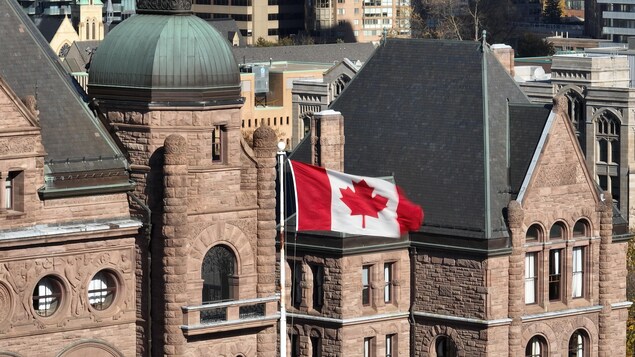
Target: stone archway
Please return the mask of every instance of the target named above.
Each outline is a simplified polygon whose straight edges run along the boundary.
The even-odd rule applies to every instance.
[[[211,225],[205,229],[193,239],[188,257],[188,282],[201,282],[201,267],[206,253],[213,247],[217,245],[222,245],[231,250],[236,258],[236,262],[235,273],[238,279],[238,286],[236,298],[240,299],[243,296],[250,295],[247,291],[253,291],[257,283],[255,254],[248,238],[241,229],[233,225],[222,222],[220,223]],[[193,295],[189,297],[193,301],[200,300],[200,297]],[[191,291],[199,291],[198,287],[194,287]]]
[[[531,338],[537,335],[542,336],[546,341],[548,347],[548,351],[549,355],[557,355],[561,352],[560,339],[558,339],[552,328],[547,324],[542,322],[538,322],[530,325],[523,329],[522,336],[522,348],[524,352],[525,346],[530,342]]]
[[[124,357],[124,355],[116,349],[105,342],[94,340],[87,340],[85,341],[80,341],[67,347],[58,354],[57,357],[82,357],[86,356],[95,357]]]

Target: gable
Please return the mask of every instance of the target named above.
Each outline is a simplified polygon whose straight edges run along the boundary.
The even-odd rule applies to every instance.
[[[54,52],[59,55],[62,47],[66,44],[70,45],[75,42],[79,41],[79,37],[72,24],[68,18],[65,18],[59,27],[50,41],[50,45]]]
[[[583,155],[579,146],[569,118],[566,112],[566,101],[561,97],[554,100],[555,104],[543,131],[541,142],[536,149],[532,164],[526,177],[518,199],[525,209],[541,209],[548,206],[554,212],[562,211],[556,207],[571,208],[592,205],[599,201],[599,197],[595,182],[592,179],[586,167]]]
[[[37,128],[37,118],[22,102],[10,88],[6,82],[0,77],[0,127],[7,131],[12,131],[22,129]]]

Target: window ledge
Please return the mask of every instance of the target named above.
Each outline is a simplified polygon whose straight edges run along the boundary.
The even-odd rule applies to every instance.
[[[26,214],[26,213],[22,211],[8,210],[2,213],[6,217],[12,219],[20,218],[25,216]]]

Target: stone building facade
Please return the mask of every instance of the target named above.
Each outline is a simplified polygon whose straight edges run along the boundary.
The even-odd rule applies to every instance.
[[[410,274],[409,239],[405,236],[400,239],[376,237],[354,236],[332,232],[327,234],[312,234],[305,232],[295,232],[291,222],[287,240],[287,271],[288,349],[290,356],[364,356],[370,354],[376,356],[410,356],[410,329],[409,314],[411,289]],[[343,171],[344,143],[343,118],[340,113],[326,110],[315,114],[311,120],[309,156],[310,163],[334,170]],[[295,151],[289,158],[305,157],[305,153]]]
[[[243,142],[241,132],[240,72],[224,39],[176,2],[169,10],[151,1],[140,2],[139,13],[116,27],[93,57],[89,90],[96,119],[64,80],[54,53],[41,50],[45,42],[29,40],[37,30],[13,10],[20,7],[11,0],[0,0],[2,43],[8,54],[0,53],[0,176],[4,184],[0,199],[0,356],[274,356],[278,350],[279,301],[276,266],[276,133],[265,125],[255,130],[253,149]],[[425,207],[427,220],[421,230],[397,239],[321,232],[287,232],[287,349],[291,356],[471,356],[564,355],[572,351],[601,356],[623,355],[625,335],[625,241],[630,238],[613,207],[610,194],[598,191],[580,149],[563,99],[555,102],[553,109],[529,104],[486,49],[470,43],[388,40],[349,84],[332,109],[312,115],[309,140],[302,141],[289,157],[329,168],[396,180]],[[393,99],[403,78],[376,69],[395,70],[386,61],[423,61],[436,71],[439,64],[421,54],[439,54],[444,50],[455,53],[465,69],[484,68],[485,76],[474,79],[456,71],[461,86],[467,89],[460,106],[447,102],[452,96]],[[482,117],[470,117],[480,102],[472,89],[493,85],[488,102],[492,133],[492,175],[486,177],[477,159],[484,157],[472,140],[482,143]],[[440,128],[466,116],[465,134],[441,151],[434,150],[452,139]],[[26,48],[34,55],[27,58],[39,77],[13,70],[15,56]],[[462,153],[427,171],[428,162],[412,166],[412,152],[431,161],[447,152]],[[379,160],[391,152],[397,145],[407,165],[391,167]],[[382,90],[364,97],[360,92],[381,75]],[[392,141],[369,140],[364,128],[378,135],[391,135]],[[412,118],[419,120],[407,133],[418,140],[399,140]],[[428,121],[420,117],[422,104],[440,120]],[[401,114],[386,122],[387,112],[397,102]],[[367,159],[377,171],[361,172]],[[190,68],[203,68],[197,76],[187,74]],[[434,110],[438,101],[450,115]],[[417,86],[435,85],[434,81],[416,81]],[[484,218],[494,227],[481,228]]]
[[[89,112],[76,101],[76,96],[63,80],[61,67],[56,67],[55,57],[44,40],[36,42],[38,31],[13,3],[3,1],[0,5],[4,25],[21,31],[4,31],[2,45],[7,56],[0,56],[0,121],[2,129],[0,156],[0,175],[2,183],[0,223],[0,356],[83,356],[87,355],[118,356],[134,355],[136,350],[136,312],[135,241],[142,223],[131,218],[126,193],[131,187],[121,155],[99,125],[88,116]],[[31,73],[20,72],[6,62],[8,57],[16,58],[16,53],[23,54],[19,61],[34,69]],[[72,145],[50,133],[72,127],[77,138]],[[58,111],[57,102],[66,104],[65,112]]]
[[[253,149],[246,145],[241,134],[241,106],[239,68],[225,39],[208,24],[192,14],[183,15],[180,2],[174,8],[157,11],[153,2],[138,5],[138,15],[120,24],[103,42],[91,65],[91,81],[88,88],[101,117],[126,153],[131,165],[130,174],[136,183],[135,194],[141,201],[132,205],[133,212],[150,221],[149,241],[139,240],[137,247],[138,306],[146,307],[138,310],[138,354],[189,356],[264,356],[276,354],[276,328],[279,317],[275,280],[275,170],[276,134],[269,126],[262,126],[255,131]],[[157,48],[151,63],[141,60],[148,53],[128,34],[138,29],[146,33],[141,38]],[[163,66],[163,53],[168,53],[174,66]],[[193,69],[200,68],[200,76],[180,75]],[[188,49],[197,52],[191,64]],[[183,46],[183,51],[171,51],[175,46]],[[178,40],[174,39],[175,32],[181,34]],[[148,76],[135,76],[140,71]]]
[[[573,55],[558,55],[553,57],[551,69],[551,80],[547,82],[520,82],[520,86],[533,102],[548,103],[554,95],[564,95],[568,100],[568,114],[572,121],[585,156],[587,165],[594,179],[603,190],[610,192],[616,205],[632,227],[635,214],[633,192],[633,177],[628,168],[633,165],[634,136],[633,125],[633,91],[630,84],[629,60],[627,56],[592,53]]]

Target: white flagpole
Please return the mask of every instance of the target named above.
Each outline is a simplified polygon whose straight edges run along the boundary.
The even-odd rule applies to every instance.
[[[278,157],[280,198],[279,203],[279,222],[280,260],[279,264],[280,276],[280,322],[279,326],[280,330],[279,334],[280,338],[280,357],[287,357],[286,348],[286,303],[285,299],[286,271],[285,260],[286,262],[284,228],[285,224],[284,209],[284,163],[286,154],[284,150],[287,147],[282,139],[277,145],[278,149],[277,155]]]

